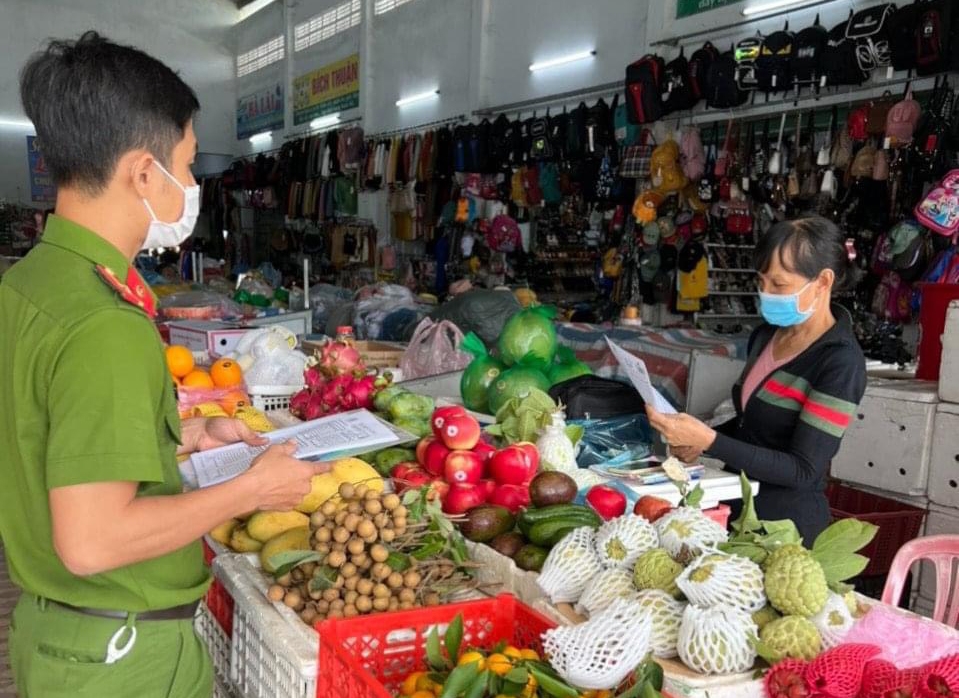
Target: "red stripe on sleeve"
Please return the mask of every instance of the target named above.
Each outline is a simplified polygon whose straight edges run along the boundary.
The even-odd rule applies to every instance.
[[[810,399],[806,404],[804,409],[810,413],[827,422],[843,429],[847,428],[851,420],[851,415],[835,410]]]
[[[805,405],[808,399],[807,395],[798,389],[785,385],[775,380],[771,379],[765,383],[765,389],[774,394],[780,397],[791,399],[796,401],[801,405]]]

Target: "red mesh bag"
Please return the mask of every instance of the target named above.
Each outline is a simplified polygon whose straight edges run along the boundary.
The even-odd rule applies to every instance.
[[[804,678],[810,689],[817,693],[833,698],[855,698],[859,694],[863,678],[863,673],[866,662],[880,653],[881,649],[873,645],[861,644],[847,644],[838,646],[822,653],[807,666],[804,673]]]
[[[925,665],[919,669],[915,694],[916,698],[940,698],[954,696],[959,698],[959,654],[954,654]]]
[[[814,694],[807,685],[803,676],[808,664],[802,660],[788,659],[775,664],[767,673],[764,680],[767,695],[771,698],[812,698]]]
[[[859,698],[911,698],[914,694],[916,685],[921,669],[915,668],[904,670],[899,670],[888,661],[876,659],[868,662],[865,668]]]

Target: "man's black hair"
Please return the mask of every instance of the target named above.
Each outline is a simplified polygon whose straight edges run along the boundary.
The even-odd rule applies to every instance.
[[[187,125],[200,106],[195,93],[175,72],[158,60],[135,48],[113,43],[93,31],[87,31],[76,41],[54,40],[43,50],[33,55],[24,67],[20,77],[21,100],[27,115],[34,124],[46,164],[56,185],[80,188],[92,196],[100,193],[112,177],[119,158],[130,150],[142,148],[151,152],[164,166],[168,166],[174,146],[182,140]]]

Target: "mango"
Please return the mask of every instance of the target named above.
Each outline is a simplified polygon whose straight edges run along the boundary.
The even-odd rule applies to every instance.
[[[331,472],[339,482],[348,482],[352,484],[366,484],[369,488],[378,492],[382,492],[384,488],[384,480],[370,464],[356,458],[345,458],[333,462]]]
[[[233,529],[230,537],[229,544],[230,548],[237,552],[241,553],[258,552],[262,547],[262,543],[249,535],[245,526],[239,525]]]
[[[279,553],[294,550],[310,550],[310,531],[309,526],[290,529],[276,536],[265,543],[260,551],[260,560],[262,568],[269,573],[275,572],[276,567],[271,564],[271,559]]]
[[[297,505],[296,510],[307,514],[311,514],[321,507],[325,502],[336,494],[340,484],[340,480],[332,473],[326,473],[313,476],[311,483],[311,492]]]
[[[231,537],[234,529],[241,523],[236,519],[229,519],[211,530],[209,534],[214,540],[223,545],[229,546]]]
[[[247,521],[246,526],[247,531],[252,538],[264,543],[290,529],[309,525],[309,517],[298,511],[262,511],[256,513]]]

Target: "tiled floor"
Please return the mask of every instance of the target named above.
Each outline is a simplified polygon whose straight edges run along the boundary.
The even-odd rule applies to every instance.
[[[8,660],[7,636],[8,632],[10,615],[19,595],[19,590],[12,584],[7,575],[7,569],[2,547],[0,547],[0,698],[16,698],[13,682]]]

